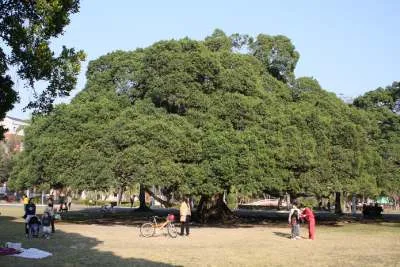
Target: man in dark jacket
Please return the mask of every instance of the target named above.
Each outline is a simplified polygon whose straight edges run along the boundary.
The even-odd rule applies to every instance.
[[[25,213],[23,217],[24,217],[25,221],[25,232],[27,236],[28,234],[28,223],[30,219],[36,215],[36,206],[33,202],[33,198],[31,198],[30,197],[29,202],[25,207]]]

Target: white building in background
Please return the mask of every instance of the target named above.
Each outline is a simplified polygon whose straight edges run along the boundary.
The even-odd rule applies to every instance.
[[[0,126],[1,125],[8,130],[5,135],[10,135],[24,136],[24,129],[23,131],[24,126],[29,125],[29,124],[27,121],[16,118],[10,117],[11,116],[6,116],[2,122],[0,122]]]
[[[30,124],[27,121],[16,118],[10,117],[11,116],[6,116],[3,121],[0,122],[0,125],[7,129],[7,132],[5,132],[3,141],[0,141],[0,147],[3,147],[6,153],[22,151],[23,147],[24,127]],[[2,139],[1,137],[0,140]]]
[[[10,117],[11,116],[6,116],[3,121],[0,121],[0,125],[2,126],[7,130],[4,135],[4,138],[0,138],[0,149],[3,149],[6,154],[13,153],[17,153],[23,150],[24,127],[30,124],[27,121],[16,118]],[[7,184],[5,181],[2,185],[0,182],[0,195],[4,195],[7,194]]]

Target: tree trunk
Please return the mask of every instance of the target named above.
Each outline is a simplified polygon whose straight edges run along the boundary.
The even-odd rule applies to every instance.
[[[200,221],[201,223],[205,223],[205,219],[206,211],[207,208],[206,205],[208,198],[208,197],[202,195],[198,204],[196,211],[196,216],[199,222]]]
[[[214,222],[222,222],[233,218],[233,214],[232,212],[223,201],[223,194],[218,194],[215,196],[210,198],[210,197],[202,195],[197,208],[196,214],[198,219],[201,223]]]
[[[282,200],[283,200],[282,196],[279,196],[278,205],[277,209],[280,210],[281,210],[282,206]]]
[[[122,185],[120,188],[119,186],[117,200],[117,205],[119,206],[121,205],[122,195],[124,191]]]
[[[285,198],[286,196],[286,206],[287,204],[286,209],[288,211],[289,211],[291,206],[291,201],[290,194],[286,193]]]
[[[137,210],[140,211],[148,211],[150,210],[149,207],[146,206],[145,199],[145,186],[142,184],[140,184],[139,197],[140,206],[139,207]]]
[[[345,211],[345,213],[349,212],[348,198],[348,194],[347,192],[343,192],[342,195],[342,202],[341,200],[342,207],[342,211]]]
[[[155,192],[153,192],[147,188],[144,188],[145,192],[146,192],[156,200],[166,207],[169,208],[167,207],[172,207],[173,205],[173,203],[171,203],[168,201],[166,201],[160,198],[153,193]]]
[[[341,214],[343,213],[342,209],[341,196],[341,192],[336,192],[335,195],[335,213],[337,214]]]

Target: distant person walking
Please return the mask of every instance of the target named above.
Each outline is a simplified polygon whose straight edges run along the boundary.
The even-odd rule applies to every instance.
[[[51,194],[48,198],[48,201],[47,202],[49,206],[50,204],[52,208],[54,204],[54,200],[52,195]]]
[[[67,206],[69,212],[71,209],[72,201],[72,197],[73,196],[69,195],[67,197]]]
[[[134,200],[135,196],[133,195],[131,195],[130,198],[130,207],[133,208]]]
[[[186,231],[186,236],[188,236],[190,231],[189,229],[189,225],[191,214],[191,209],[190,202],[189,198],[185,198],[181,203],[180,210],[180,216],[181,228],[180,235],[183,236],[184,234],[184,228]]]
[[[24,209],[24,213],[26,209],[26,207],[29,203],[29,199],[26,194],[24,194],[22,200],[23,198]]]
[[[315,218],[314,214],[310,208],[306,207],[301,209],[301,218],[305,219],[308,224],[309,238],[309,239],[314,240],[315,238]]]

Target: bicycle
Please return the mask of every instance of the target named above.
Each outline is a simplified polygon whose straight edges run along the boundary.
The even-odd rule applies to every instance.
[[[151,237],[155,235],[157,229],[158,230],[163,230],[166,226],[168,233],[168,235],[173,238],[177,238],[177,231],[173,223],[174,219],[174,215],[170,214],[166,217],[166,221],[160,224],[157,221],[158,216],[152,216],[152,221],[141,225],[140,230],[141,235],[145,237]]]
[[[108,206],[107,204],[102,206],[100,209],[101,212],[104,213],[113,213],[114,211],[114,207],[118,205],[117,204],[116,202],[111,202]]]

